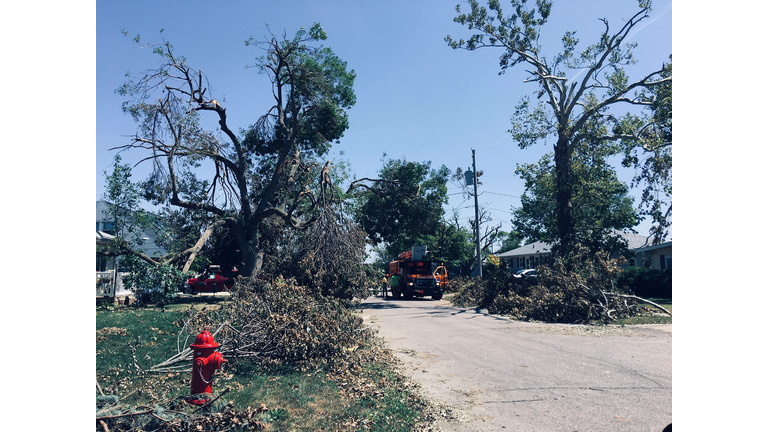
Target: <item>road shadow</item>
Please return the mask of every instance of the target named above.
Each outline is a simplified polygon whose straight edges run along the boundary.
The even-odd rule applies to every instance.
[[[426,311],[422,309],[417,310],[419,315],[423,315],[432,316],[436,318],[442,317],[468,315],[466,319],[473,319],[481,317],[488,317],[495,320],[508,322],[509,318],[503,316],[491,314],[485,308],[461,308],[442,302],[440,303],[428,297],[420,297],[406,298],[402,297],[397,299],[391,297],[383,298],[376,296],[362,301],[359,307],[362,309],[383,310],[403,309],[411,305],[433,303],[436,309]]]
[[[368,299],[361,301],[360,306],[361,308],[370,309],[392,309],[405,307],[405,304],[409,303],[430,302],[436,302],[430,298],[416,298],[416,297],[408,299],[403,297],[396,299],[392,297],[382,298],[378,296],[374,297],[369,297]]]
[[[362,309],[373,309],[377,310],[394,309],[401,308],[404,306],[399,305],[395,302],[382,302],[380,303],[361,303],[359,307]]]

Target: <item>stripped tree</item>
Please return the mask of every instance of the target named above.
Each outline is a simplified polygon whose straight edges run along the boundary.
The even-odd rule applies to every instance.
[[[151,175],[143,182],[145,196],[155,201],[206,215],[208,223],[196,242],[172,258],[187,270],[207,239],[216,227],[225,227],[235,235],[241,256],[240,269],[242,276],[255,276],[260,270],[264,256],[262,223],[269,218],[278,218],[286,228],[305,228],[319,216],[324,205],[341,197],[332,185],[327,165],[319,162],[348,127],[347,110],[355,104],[353,85],[355,73],[327,47],[309,45],[326,39],[326,34],[317,23],[308,32],[303,28],[292,38],[273,35],[265,41],[248,40],[245,44],[263,51],[253,65],[270,79],[272,93],[271,107],[252,124],[236,133],[228,122],[227,109],[213,95],[207,78],[200,69],[192,67],[166,42],[151,46],[162,59],[160,66],[147,72],[137,79],[130,79],[118,91],[128,98],[122,109],[133,117],[140,127],[129,144],[113,148],[120,150],[132,149],[147,152],[139,163],[152,163]],[[207,186],[205,193],[184,194],[182,180]],[[205,128],[205,115],[213,115],[218,128]],[[208,180],[200,182],[201,168],[208,168]],[[351,190],[360,185],[353,182]]]
[[[527,65],[529,77],[526,81],[537,85],[536,97],[542,100],[533,105],[529,96],[523,97],[513,113],[510,133],[521,148],[526,148],[548,137],[554,137],[554,156],[556,176],[556,214],[558,237],[557,248],[564,256],[572,252],[575,242],[575,221],[573,213],[573,177],[572,161],[575,147],[583,143],[615,142],[634,136],[642,136],[647,124],[624,122],[609,111],[617,105],[652,106],[657,93],[646,91],[672,82],[671,72],[663,75],[664,65],[634,82],[630,82],[623,66],[635,63],[632,51],[636,44],[625,42],[633,29],[651,13],[651,1],[639,0],[640,10],[616,31],[612,30],[607,20],[602,18],[603,30],[597,42],[577,52],[579,42],[574,31],[567,31],[563,37],[563,51],[549,59],[545,56],[539,41],[543,26],[548,20],[552,7],[552,1],[538,0],[530,11],[526,6],[526,0],[510,0],[515,13],[505,16],[498,0],[489,0],[487,9],[474,0],[469,0],[470,13],[461,13],[460,5],[456,7],[458,14],[454,21],[478,32],[466,40],[454,40],[450,35],[445,38],[451,48],[471,51],[482,48],[499,48],[503,50],[500,60],[501,73],[519,64]],[[567,70],[578,70],[582,72],[569,79]]]

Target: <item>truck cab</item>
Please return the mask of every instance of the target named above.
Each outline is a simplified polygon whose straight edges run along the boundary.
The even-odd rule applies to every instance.
[[[391,275],[399,275],[401,280],[399,286],[392,288],[393,298],[399,298],[402,294],[405,298],[431,296],[435,300],[441,299],[447,285],[447,270],[442,262],[432,260],[427,251],[425,246],[414,246],[411,251],[402,252],[397,259],[389,263],[389,271]]]

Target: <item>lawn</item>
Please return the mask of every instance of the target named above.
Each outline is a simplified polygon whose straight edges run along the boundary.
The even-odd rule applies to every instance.
[[[611,324],[631,325],[629,324],[672,324],[672,316],[665,314],[660,310],[650,305],[643,306],[646,310],[647,314],[624,319],[619,319]],[[651,301],[663,307],[671,313],[673,313],[672,308],[672,299],[654,298],[648,298],[647,300]]]
[[[359,349],[359,361],[351,371],[341,371],[326,367],[300,371],[289,368],[267,368],[241,361],[228,361],[216,374],[213,390],[214,397],[230,390],[211,405],[208,421],[233,415],[236,410],[240,416],[238,420],[262,425],[268,430],[314,431],[319,430],[369,430],[404,431],[413,430],[427,405],[395,367],[395,357],[382,346],[370,346]],[[173,424],[201,414],[182,400],[190,393],[191,367],[175,372],[151,374],[143,372],[187,347],[192,341],[176,340],[184,319],[192,309],[226,307],[226,302],[219,305],[170,305],[163,308],[128,308],[96,311],[96,380],[106,397],[95,390],[97,401],[103,406],[97,409],[97,418],[104,418],[110,431],[129,430],[136,427],[147,429]],[[143,410],[154,410],[150,415],[106,418]],[[214,426],[207,426],[205,430],[215,430]],[[117,405],[108,405],[118,399]]]

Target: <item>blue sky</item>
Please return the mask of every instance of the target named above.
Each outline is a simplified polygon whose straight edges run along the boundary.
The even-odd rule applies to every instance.
[[[534,84],[523,84],[526,74],[522,66],[499,76],[498,60],[501,50],[464,51],[450,49],[444,40],[447,34],[455,38],[470,36],[468,29],[452,21],[457,1],[333,1],[250,1],[216,2],[196,1],[130,2],[96,1],[96,199],[104,192],[103,172],[110,169],[114,152],[107,149],[126,143],[136,128],[131,119],[120,111],[121,97],[113,91],[124,81],[127,70],[135,75],[156,65],[159,58],[121,34],[123,29],[147,42],[159,42],[163,36],[173,44],[177,54],[186,56],[189,64],[201,68],[208,77],[218,100],[225,99],[231,128],[245,127],[263,114],[271,102],[268,78],[247,67],[260,52],[243,44],[250,35],[262,40],[269,34],[266,25],[276,34],[291,34],[318,21],[328,34],[327,44],[358,74],[355,84],[357,103],[349,112],[351,126],[329,157],[347,159],[357,177],[373,177],[381,166],[381,156],[431,162],[433,167],[445,165],[452,170],[471,166],[471,149],[475,149],[478,170],[483,170],[480,203],[490,211],[495,223],[502,222],[505,230],[510,230],[511,206],[518,205],[524,184],[514,173],[515,164],[535,162],[553,146],[549,143],[521,151],[506,132],[510,127],[510,116],[519,98],[536,90]],[[592,43],[603,27],[598,18],[606,17],[614,30],[637,11],[636,0],[604,0],[584,2],[556,2],[541,42],[550,58],[560,50],[560,39],[566,30],[576,30],[584,46]],[[639,63],[630,70],[630,79],[659,68],[672,52],[670,1],[655,1],[652,15],[631,40],[638,43],[635,53]],[[467,218],[473,215],[472,201],[464,201],[459,186],[450,184],[448,212],[455,207]],[[124,161],[139,161],[140,152],[121,153]],[[628,182],[633,172],[621,170],[620,178]],[[649,221],[639,225],[638,231],[646,233]],[[146,172],[140,167],[134,171],[137,178]]]

